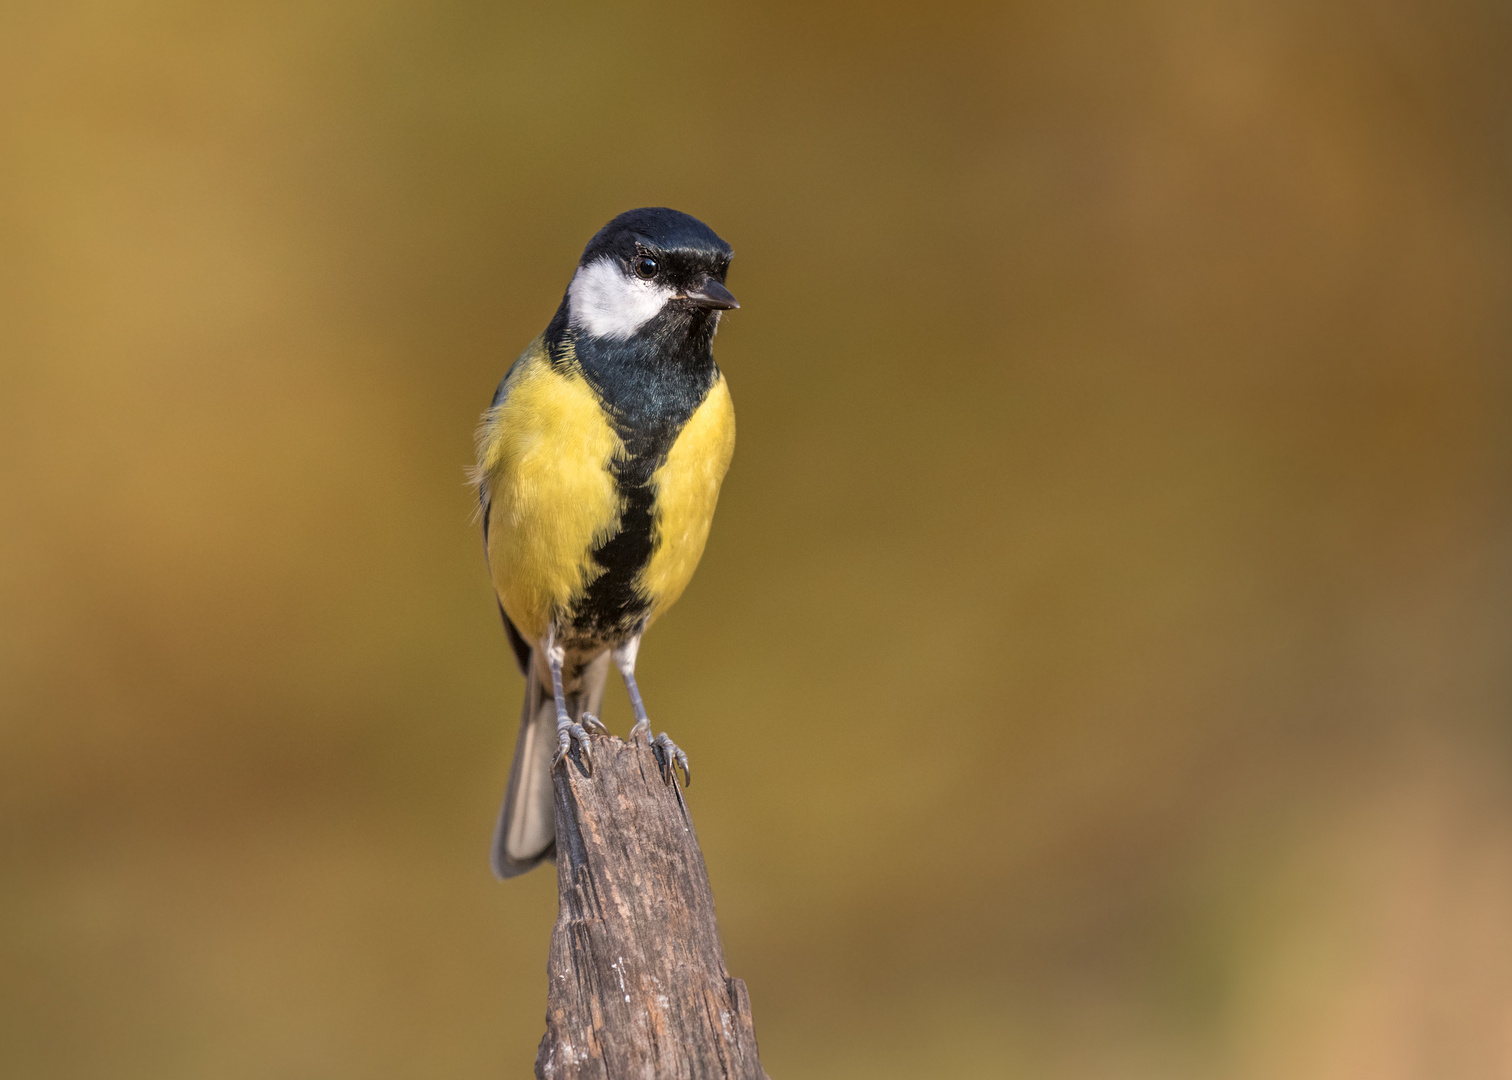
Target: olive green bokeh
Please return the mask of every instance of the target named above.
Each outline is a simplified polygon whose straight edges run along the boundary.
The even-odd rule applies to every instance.
[[[0,10],[0,1075],[55,1078],[527,1076],[541,1030],[555,883],[549,871],[501,886],[486,865],[521,694],[490,594],[464,476],[475,421],[508,362],[548,320],[587,236],[621,209],[665,203],[701,216],[735,246],[733,313],[715,346],[736,398],[740,442],[701,572],[641,653],[650,712],[693,756],[692,804],[712,876],[731,969],[749,982],[766,1066],[774,1077],[1483,1078],[1512,1070],[1512,624],[1512,400],[1512,14],[1473,0],[982,5],[567,5],[9,1]]]

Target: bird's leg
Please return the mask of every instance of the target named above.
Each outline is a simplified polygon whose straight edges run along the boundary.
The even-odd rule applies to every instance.
[[[625,643],[613,648],[612,657],[625,683],[636,721],[630,732],[631,741],[642,735],[650,737],[650,724],[634,674],[634,668],[640,640],[640,634]],[[682,769],[685,788],[692,781],[687,756],[664,732],[650,742],[654,749],[659,750],[663,761],[664,774],[670,779],[675,779],[677,766]]]
[[[585,764],[591,771],[592,763],[588,732],[583,726],[572,721],[566,707],[562,673],[565,656],[564,648],[556,644],[554,626],[548,630],[545,642],[545,653],[550,671],[557,715],[558,750],[553,759],[553,768],[567,756],[576,741]]]
[[[611,649],[611,656],[625,683],[636,721],[630,732],[631,740],[645,733],[649,738],[650,724],[634,675],[634,669],[641,635],[637,635],[626,642]]]

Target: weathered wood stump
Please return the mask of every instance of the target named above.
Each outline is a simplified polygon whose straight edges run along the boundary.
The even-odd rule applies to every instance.
[[[768,1080],[759,1062],[749,999],[744,983],[725,969],[706,869],[681,789],[664,777],[647,740],[592,739],[592,773],[586,775],[575,755],[554,772],[560,910],[550,945],[547,1027],[534,1069],[539,1080],[603,1080],[629,1078],[692,1080]]]

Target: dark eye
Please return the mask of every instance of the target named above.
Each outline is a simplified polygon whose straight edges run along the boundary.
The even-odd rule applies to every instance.
[[[655,258],[647,255],[637,256],[633,263],[634,272],[642,279],[653,279],[659,270],[659,263]]]

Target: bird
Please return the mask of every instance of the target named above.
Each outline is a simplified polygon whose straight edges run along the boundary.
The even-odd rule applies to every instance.
[[[664,732],[654,739],[634,671],[643,634],[683,593],[701,557],[735,443],[733,400],[711,348],[722,314],[740,306],[725,284],[733,249],[699,219],[667,207],[647,207],[621,213],[597,232],[585,247],[554,317],[507,370],[477,430],[476,482],[488,569],[509,642],[527,683],[508,786],[493,839],[492,868],[501,880],[524,873],[555,854],[552,770],[576,749],[586,769],[592,766],[590,735],[609,734],[598,715],[611,661],[623,678],[636,721],[630,736],[648,738],[669,783],[692,781],[686,754]]]

